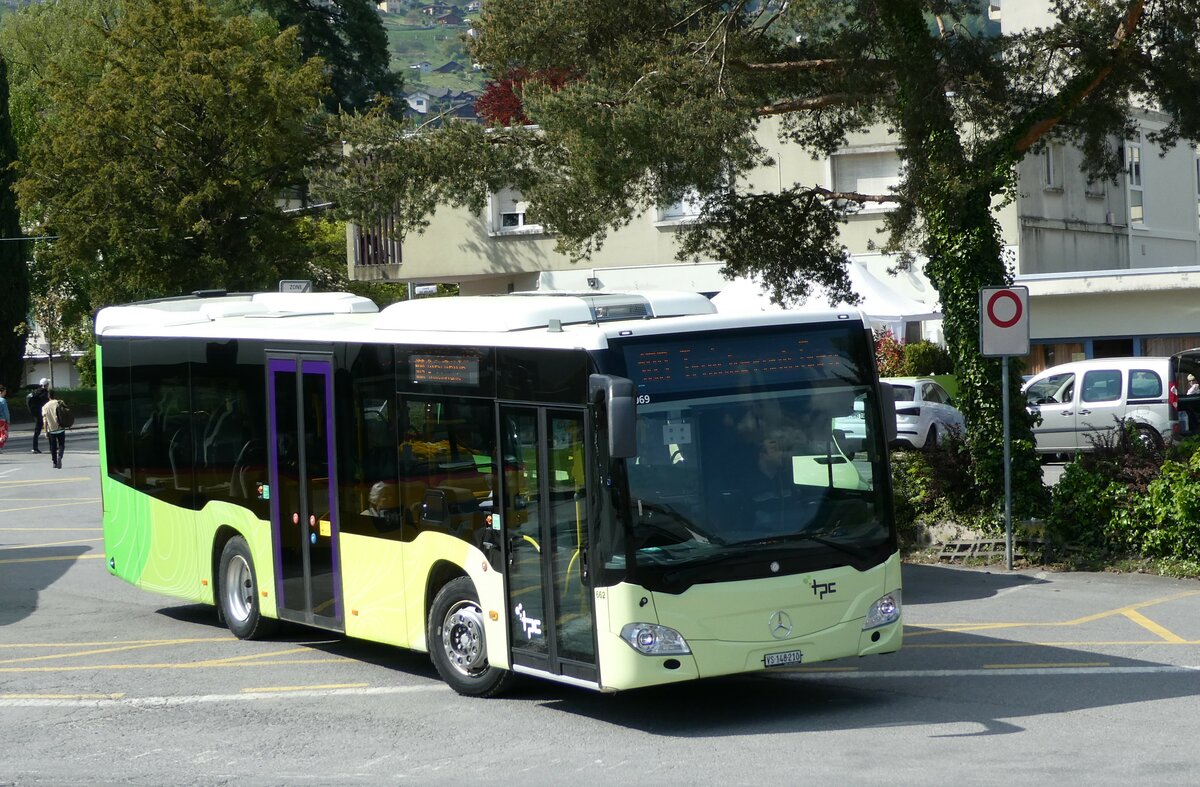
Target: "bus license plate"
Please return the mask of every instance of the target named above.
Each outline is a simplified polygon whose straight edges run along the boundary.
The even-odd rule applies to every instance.
[[[764,667],[774,667],[794,664],[798,664],[802,662],[802,651],[798,650],[766,654],[764,658]]]

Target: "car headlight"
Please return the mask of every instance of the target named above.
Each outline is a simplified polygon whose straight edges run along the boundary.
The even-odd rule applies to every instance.
[[[638,622],[625,625],[620,632],[621,638],[637,651],[646,655],[690,655],[690,648],[681,634],[673,629],[655,624]]]
[[[895,590],[883,596],[874,602],[870,607],[863,625],[864,631],[890,624],[900,619],[902,606],[900,590]]]

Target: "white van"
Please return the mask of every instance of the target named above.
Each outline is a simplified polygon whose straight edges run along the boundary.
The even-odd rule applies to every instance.
[[[1141,439],[1149,447],[1159,450],[1174,437],[1179,428],[1177,411],[1178,395],[1174,371],[1174,359],[1165,357],[1127,357],[1094,359],[1066,363],[1050,368],[1031,378],[1023,387],[1029,409],[1041,415],[1041,423],[1033,428],[1037,452],[1047,454],[1089,451],[1101,433],[1113,431],[1119,421],[1129,421],[1135,424]]]

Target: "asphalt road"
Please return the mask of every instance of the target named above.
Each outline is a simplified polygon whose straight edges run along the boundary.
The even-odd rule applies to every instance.
[[[439,682],[426,657],[293,626],[271,641],[239,642],[218,625],[212,609],[145,593],[108,576],[103,567],[95,431],[84,428],[71,433],[63,470],[52,470],[48,454],[31,455],[20,431],[0,456],[0,785],[121,784],[143,785],[526,784],[957,784],[1192,784],[1200,767],[1200,583],[1140,575],[1060,574],[914,565],[905,569],[906,648],[898,654],[607,696],[539,682],[524,683],[506,699],[476,700],[459,697]]]

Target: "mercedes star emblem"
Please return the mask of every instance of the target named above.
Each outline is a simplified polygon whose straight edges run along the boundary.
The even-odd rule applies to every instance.
[[[783,639],[787,637],[792,633],[793,625],[791,620],[787,613],[781,611],[777,611],[770,616],[769,623],[769,628],[773,637],[777,639]]]

